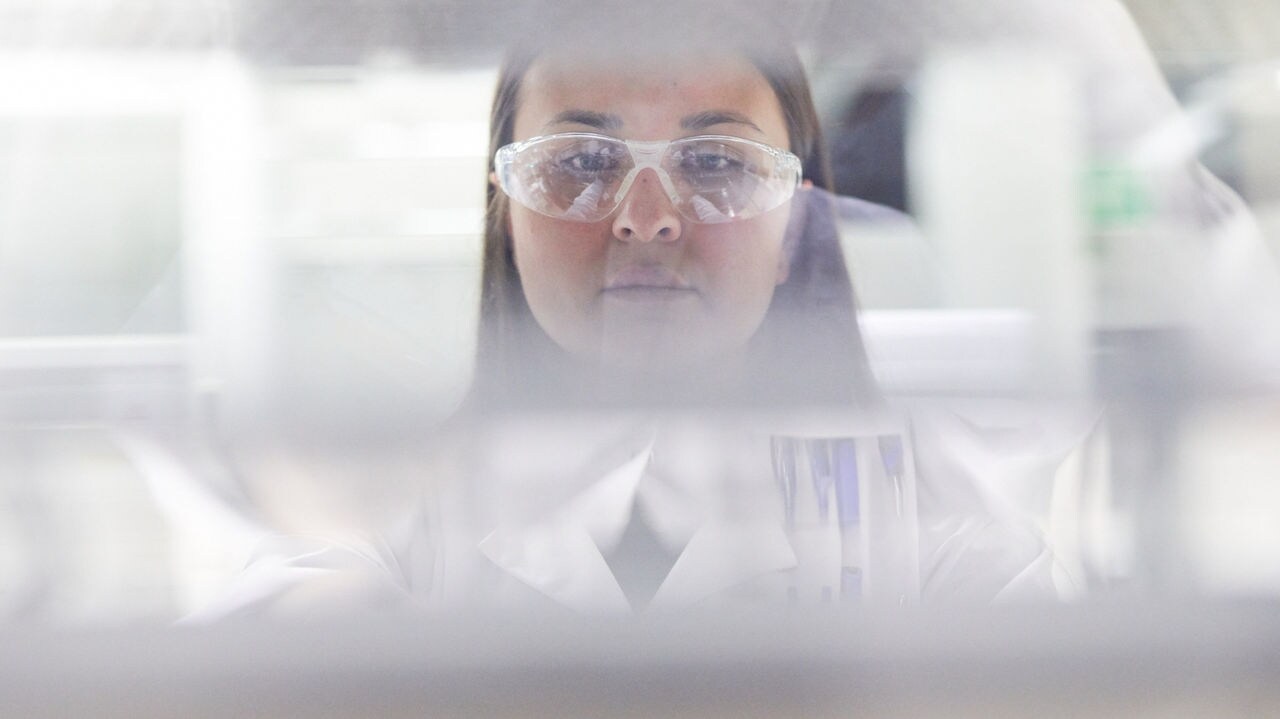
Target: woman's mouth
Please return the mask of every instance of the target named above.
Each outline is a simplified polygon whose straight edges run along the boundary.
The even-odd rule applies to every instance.
[[[669,302],[694,297],[698,294],[696,289],[672,270],[662,265],[634,265],[621,268],[608,278],[601,292],[602,296],[615,300],[642,303]]]

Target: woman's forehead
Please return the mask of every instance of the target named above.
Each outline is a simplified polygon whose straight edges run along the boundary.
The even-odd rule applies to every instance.
[[[773,88],[757,68],[743,56],[723,54],[691,54],[684,56],[584,58],[555,53],[536,60],[523,80],[515,127],[516,139],[583,128],[583,121],[607,125],[595,128],[630,139],[665,139],[669,136],[693,134],[713,115],[727,120],[719,129],[784,147],[788,141],[783,113]]]

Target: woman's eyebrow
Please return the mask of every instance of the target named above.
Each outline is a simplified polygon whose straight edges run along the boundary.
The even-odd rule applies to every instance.
[[[578,124],[585,125],[602,130],[619,130],[623,124],[622,120],[618,115],[578,109],[569,109],[561,112],[554,116],[544,127],[548,127],[559,124]]]
[[[681,121],[681,128],[694,131],[721,124],[735,124],[747,126],[763,134],[762,130],[753,122],[745,116],[735,112],[715,110],[711,111],[705,111],[684,117]]]

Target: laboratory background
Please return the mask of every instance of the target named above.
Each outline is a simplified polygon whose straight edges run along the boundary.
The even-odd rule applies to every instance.
[[[750,8],[796,39],[818,106],[839,193],[897,210],[895,221],[841,228],[871,369],[887,398],[923,416],[918,426],[969,459],[983,497],[1036,532],[1054,554],[1052,601],[976,607],[900,607],[834,618],[834,630],[800,613],[764,622],[656,620],[647,636],[595,617],[542,625],[397,620],[382,614],[267,629],[188,620],[220,602],[268,538],[284,533],[313,536],[398,498],[430,472],[427,439],[465,400],[476,350],[490,105],[504,48],[542,20],[536,4],[467,0],[0,0],[0,631],[9,634],[0,697],[29,717],[99,707],[101,716],[200,715],[416,716],[423,705],[453,716],[649,715],[847,716],[849,696],[878,716],[1020,716],[1047,708],[1098,716],[1258,716],[1280,714],[1280,7],[1273,0],[786,0],[722,4],[726,13]],[[745,623],[762,633],[754,644],[735,629]]]

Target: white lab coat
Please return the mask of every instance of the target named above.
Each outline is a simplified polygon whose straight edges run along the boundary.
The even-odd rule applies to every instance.
[[[1033,516],[1001,504],[1000,489],[983,486],[993,464],[970,450],[986,441],[945,409],[932,408],[911,419],[889,413],[851,417],[647,417],[634,414],[518,417],[489,421],[437,443],[448,447],[436,465],[424,471],[425,498],[370,531],[310,537],[277,536],[263,542],[249,566],[224,594],[192,619],[209,619],[237,612],[279,609],[288,612],[393,604],[437,609],[518,611],[554,607],[588,613],[625,613],[634,611],[607,560],[639,507],[659,543],[676,558],[644,611],[662,611],[720,603],[772,604],[840,602],[911,604],[922,601],[982,602],[1054,597],[1053,556]],[[852,528],[829,509],[831,488],[800,480],[788,511],[771,452],[774,438],[842,437],[855,441],[861,520]],[[899,213],[845,197],[837,207],[842,222],[910,234],[910,223]],[[899,487],[887,474],[877,441],[882,436],[901,436],[907,449]],[[1042,454],[1047,475],[1026,480],[1051,485],[1053,464],[1063,458],[1056,450]],[[924,254],[909,262],[914,273]]]
[[[589,614],[626,614],[634,611],[606,560],[639,506],[659,543],[677,557],[643,611],[656,612],[717,605],[771,605],[839,603],[913,604],[921,601],[974,602],[1055,598],[1052,554],[1043,536],[1027,518],[994,505],[964,464],[926,421],[924,448],[908,433],[904,483],[896,488],[884,471],[876,440],[908,425],[885,417],[824,419],[789,424],[755,418],[551,417],[539,416],[490,423],[461,442],[438,467],[427,497],[394,527],[358,538],[272,538],[227,593],[192,620],[261,611],[307,612],[396,605],[446,611],[537,611],[558,608]],[[834,511],[821,512],[821,490],[804,474],[788,511],[771,456],[771,439],[779,437],[852,436],[860,474],[860,526],[841,525]],[[846,578],[852,565],[866,583],[849,587]]]
[[[751,440],[750,431],[741,424],[617,418],[555,427],[515,420],[493,428],[483,442],[493,448],[480,454],[462,505],[453,497],[441,505],[440,598],[446,606],[465,607],[479,601],[504,610],[529,604],[533,593],[579,611],[625,613],[631,609],[605,559],[620,539],[637,505],[644,512],[659,543],[679,555],[649,605],[654,610],[682,608],[731,595],[760,597],[787,591],[781,574],[798,567],[798,548],[786,531],[783,505],[776,490],[768,443]],[[838,536],[830,549],[838,552]],[[831,566],[838,571],[838,555]]]

